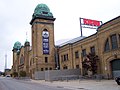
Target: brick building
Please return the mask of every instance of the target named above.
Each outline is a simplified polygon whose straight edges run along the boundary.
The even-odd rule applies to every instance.
[[[94,53],[98,56],[99,60],[100,61],[96,64],[98,65],[97,74],[101,74],[108,75],[111,77],[116,77],[114,76],[120,75],[120,16],[117,17],[101,25],[98,29],[96,33],[88,37],[79,37],[75,38],[57,46],[55,46],[54,39],[54,23],[55,19],[49,8],[44,4],[38,4],[34,11],[31,22],[30,21],[31,26],[32,42],[32,46],[30,46],[30,42],[26,41],[23,47],[20,42],[16,42],[14,45],[13,50],[13,61],[12,72],[17,72],[24,71],[28,74],[26,75],[32,78],[36,77],[34,75],[36,71],[54,70],[57,69],[73,69],[80,68],[81,70],[81,74],[83,74],[84,70],[82,66],[82,63],[86,57],[87,54],[95,52]]]

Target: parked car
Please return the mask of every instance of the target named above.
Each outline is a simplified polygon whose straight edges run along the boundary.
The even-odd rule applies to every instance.
[[[12,77],[10,75],[6,75],[6,77]]]
[[[120,76],[118,77],[116,77],[115,80],[119,86],[120,84]]]

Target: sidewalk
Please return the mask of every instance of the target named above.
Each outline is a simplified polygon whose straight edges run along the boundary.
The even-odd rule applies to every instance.
[[[73,80],[66,82],[68,81],[56,81],[50,82],[42,80],[31,80],[31,82],[34,82],[39,83],[43,85],[45,85],[52,86],[60,88],[64,88],[72,90],[120,90],[120,85],[117,85],[115,81],[113,80],[103,80],[99,81],[93,80],[80,80],[82,81],[77,80]]]

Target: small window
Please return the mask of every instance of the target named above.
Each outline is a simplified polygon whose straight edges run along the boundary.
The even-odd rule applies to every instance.
[[[79,52],[77,50],[75,53],[75,57],[76,59],[79,58]]]
[[[61,56],[61,60],[63,63],[64,59],[63,55],[61,55]]]
[[[112,49],[117,49],[118,47],[117,41],[117,37],[116,34],[115,34],[111,36],[111,41]]]
[[[64,55],[64,61],[66,61],[66,55]]]
[[[95,47],[94,46],[90,48],[91,53],[94,53],[95,55]]]
[[[48,63],[48,57],[45,57],[45,63]]]
[[[68,69],[68,67],[66,66],[64,66],[63,69]]]
[[[45,68],[45,70],[48,70],[48,68]]]
[[[51,66],[49,69],[50,70],[52,70]]]
[[[66,54],[66,58],[68,61],[68,54]]]
[[[41,72],[42,71],[45,69],[41,68]]]
[[[48,12],[44,12],[43,10],[43,14],[48,14]]]
[[[119,48],[120,46],[120,34],[119,36]]]
[[[79,65],[76,65],[76,69],[79,69]]]
[[[82,52],[82,56],[85,57],[86,55],[86,49],[83,49]]]
[[[64,60],[62,61],[67,61],[68,59],[68,54],[63,55],[61,58]]]

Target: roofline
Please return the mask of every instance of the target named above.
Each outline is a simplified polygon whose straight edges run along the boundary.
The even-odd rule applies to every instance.
[[[103,27],[105,25],[119,18],[120,18],[120,16],[117,16],[117,17],[110,20],[104,23],[100,26],[97,28],[99,29]]]
[[[61,47],[60,48],[65,46],[74,44],[78,42],[86,39],[95,35],[97,35],[97,32],[89,36],[77,41],[72,43],[68,43],[62,46],[58,45],[55,46]]]
[[[49,17],[42,16],[33,18],[32,19],[30,22],[31,26],[32,25],[35,19],[42,19],[55,21],[56,18],[52,17]]]
[[[97,34],[99,30],[97,30],[97,32],[89,36],[77,41],[73,43],[68,43],[62,46],[58,45],[57,46],[61,47],[59,48],[66,46],[66,45],[70,45],[78,42],[86,39],[95,35],[97,35]],[[120,16],[117,17],[112,19],[106,22],[99,27],[97,28],[99,29],[103,27],[105,25],[119,18],[120,18]]]

